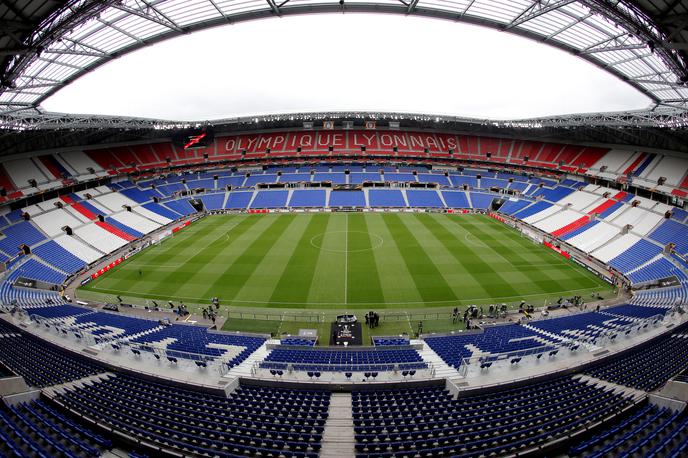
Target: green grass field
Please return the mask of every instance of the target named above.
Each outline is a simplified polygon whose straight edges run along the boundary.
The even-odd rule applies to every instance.
[[[293,214],[238,215],[208,216],[158,246],[149,248],[79,290],[77,296],[89,299],[112,301],[117,294],[133,303],[144,304],[146,299],[182,301],[188,304],[207,304],[214,295],[240,319],[230,319],[226,328],[262,332],[297,332],[298,328],[325,326],[337,312],[377,310],[387,314],[387,322],[399,322],[389,328],[390,333],[409,329],[411,320],[419,316],[431,321],[434,315],[421,315],[432,311],[443,324],[452,307],[472,304],[513,303],[522,299],[539,306],[545,301],[575,294],[588,297],[593,291],[611,295],[610,286],[580,267],[486,216],[427,213],[327,213]]]

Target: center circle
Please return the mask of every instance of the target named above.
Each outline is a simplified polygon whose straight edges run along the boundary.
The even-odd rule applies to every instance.
[[[350,231],[341,230],[337,231],[329,231],[313,236],[310,240],[310,244],[314,247],[323,251],[337,253],[353,253],[358,252],[371,251],[380,247],[384,244],[384,239],[380,236],[376,234],[362,231]],[[364,234],[370,237],[371,241],[371,246],[366,248],[354,249],[335,249],[323,247],[322,244],[325,236],[331,234],[345,234],[345,237],[351,233]]]

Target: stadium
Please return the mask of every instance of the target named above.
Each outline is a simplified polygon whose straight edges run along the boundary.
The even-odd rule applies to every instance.
[[[454,0],[220,1],[130,0],[0,1],[0,455],[11,457],[216,457],[331,458],[688,456],[688,4],[680,0]],[[647,108],[514,118],[470,117],[424,112],[349,110],[336,105],[322,111],[272,112],[196,121],[107,114],[73,114],[45,109],[51,98],[96,74],[111,72],[110,62],[192,35],[242,24],[270,27],[293,16],[314,21],[334,14],[409,17],[454,27],[473,26],[573,57],[651,102]],[[211,70],[207,62],[193,62],[182,70]]]

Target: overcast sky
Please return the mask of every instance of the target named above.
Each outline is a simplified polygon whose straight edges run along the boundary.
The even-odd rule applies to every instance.
[[[123,115],[183,120],[204,120],[251,114],[330,110],[371,110],[413,112],[505,119],[572,113],[639,109],[649,105],[649,99],[621,81],[592,65],[559,50],[512,35],[480,27],[422,18],[384,15],[331,14],[260,20],[216,28],[169,40],[119,58],[82,77],[43,103],[45,109],[61,112]]]

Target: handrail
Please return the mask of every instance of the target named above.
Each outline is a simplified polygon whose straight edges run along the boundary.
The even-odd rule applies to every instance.
[[[555,342],[525,349],[506,352],[488,354],[461,358],[461,363],[458,370],[461,375],[466,376],[468,367],[479,364],[483,367],[487,367],[497,361],[509,361],[519,362],[522,357],[533,356],[540,357],[546,353],[554,356],[561,350],[567,349],[574,351],[581,349],[587,349],[592,352],[622,334],[630,334],[633,330],[638,331],[652,325],[656,325],[664,319],[667,314],[657,314],[632,323],[601,331],[599,335],[592,337],[585,336],[569,337],[560,336],[563,340],[559,342]],[[616,318],[610,315],[610,319]]]

